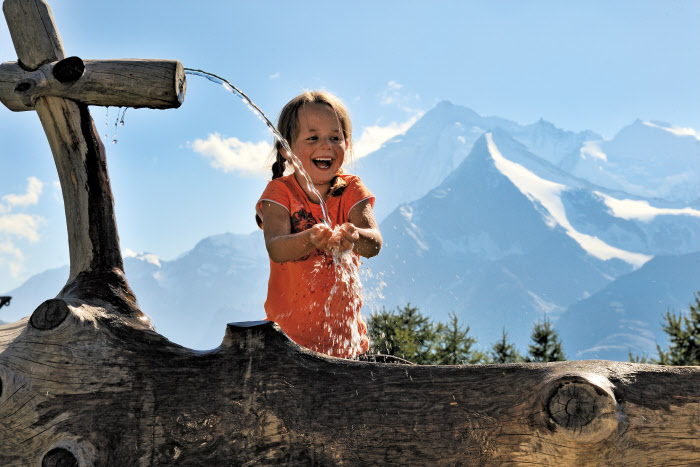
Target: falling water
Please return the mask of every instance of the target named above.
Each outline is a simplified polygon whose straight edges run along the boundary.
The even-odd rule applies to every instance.
[[[323,223],[332,228],[332,220],[330,219],[325,201],[315,187],[310,176],[304,169],[301,162],[296,155],[292,152],[291,147],[288,143],[258,106],[254,104],[250,98],[227,80],[211,73],[196,69],[185,68],[185,73],[203,77],[213,82],[221,85],[227,90],[238,97],[243,100],[247,107],[251,109],[267,126],[282,146],[288,155],[294,169],[303,175],[306,181],[307,189],[316,195],[319,200],[324,218],[322,220]]]
[[[117,115],[114,125],[113,135],[111,139],[111,144],[118,144],[117,135],[117,130],[119,126],[124,126],[124,118],[126,111],[126,107],[122,108],[118,108]],[[109,127],[109,107],[106,108],[105,125],[105,130],[106,132],[104,136],[105,140],[109,140],[109,136],[107,132]],[[119,114],[121,109],[121,115]]]

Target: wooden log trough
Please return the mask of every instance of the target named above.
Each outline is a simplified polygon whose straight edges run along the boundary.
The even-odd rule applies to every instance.
[[[36,110],[47,134],[64,192],[71,265],[69,280],[57,296],[42,303],[28,318],[0,327],[0,466],[14,466],[325,465],[700,465],[700,368],[659,366],[605,361],[461,366],[427,366],[358,362],[328,357],[304,349],[287,338],[273,322],[229,324],[221,346],[208,352],[193,351],[170,342],[152,329],[148,318],[140,309],[124,275],[104,149],[86,105],[113,105],[177,107],[183,102],[185,85],[181,64],[168,61],[119,61],[119,75],[132,66],[142,70],[107,93],[104,82],[117,81],[107,70],[101,77],[89,70],[117,69],[104,63],[66,59],[49,7],[44,0],[5,0],[3,6],[19,60],[0,65],[0,100],[13,110]]]

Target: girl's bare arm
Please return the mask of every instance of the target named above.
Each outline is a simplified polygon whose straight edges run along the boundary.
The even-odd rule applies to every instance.
[[[272,261],[282,263],[298,259],[316,249],[324,249],[328,243],[332,233],[328,227],[322,224],[317,224],[310,229],[297,233],[291,233],[291,222],[289,212],[281,206],[267,201],[263,201],[262,208],[264,237],[268,253]]]
[[[378,254],[382,246],[382,237],[377,225],[369,199],[361,201],[350,210],[348,219],[350,223],[354,225],[356,231],[360,236],[355,240],[353,250],[360,255],[367,258],[372,257]]]

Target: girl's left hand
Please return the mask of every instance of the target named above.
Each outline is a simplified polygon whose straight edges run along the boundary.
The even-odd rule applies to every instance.
[[[328,245],[332,248],[336,247],[341,251],[353,250],[355,243],[359,238],[359,233],[353,223],[343,223],[333,234]]]

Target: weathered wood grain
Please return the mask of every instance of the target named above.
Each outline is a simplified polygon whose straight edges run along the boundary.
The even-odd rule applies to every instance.
[[[44,0],[3,0],[3,10],[9,29],[10,34],[21,65],[25,70],[37,70],[42,64],[58,61],[65,58],[62,41],[55,24],[51,8]]]
[[[7,422],[0,425],[0,466],[38,465],[47,453],[61,447],[84,465],[359,465],[691,465],[700,461],[700,392],[700,370],[603,361],[447,367],[370,363],[331,358],[305,350],[291,341],[272,322],[246,328],[230,325],[220,348],[198,353],[171,343],[133,319],[115,319],[107,309],[65,297],[69,315],[55,328],[41,331],[28,322],[17,336],[17,325],[0,327],[0,344],[4,334],[15,336],[0,352],[0,418]]]
[[[52,96],[75,100],[88,105],[162,109],[177,108],[183,103],[186,91],[186,78],[182,64],[176,60],[134,59],[84,60],[77,57],[70,57],[62,61],[45,64],[35,71],[26,71],[16,62],[6,62],[0,65],[0,102],[13,111],[23,111],[34,110],[34,103],[40,96]],[[65,64],[74,65],[67,74]]]

